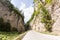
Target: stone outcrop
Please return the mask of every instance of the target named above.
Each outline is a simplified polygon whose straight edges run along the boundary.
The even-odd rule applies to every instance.
[[[40,21],[41,17],[40,19],[40,14],[35,18],[34,16],[34,18],[30,23],[30,25],[31,29],[42,32],[46,30],[44,26],[44,23],[41,23],[41,19]]]
[[[49,6],[47,3],[44,7],[46,7],[46,8],[49,12],[51,15],[53,21],[54,19],[53,27],[52,25],[52,30],[53,32],[56,31],[60,32],[60,0],[52,0],[52,2]],[[32,21],[30,23],[31,28],[37,30],[38,28],[38,31],[45,31],[45,28],[43,23],[41,23],[40,18],[41,17],[39,13],[38,17],[34,17]],[[36,11],[37,9],[38,11],[37,7],[38,1],[34,3],[36,4],[34,6]],[[43,3],[45,2],[44,0]]]
[[[54,23],[52,27],[52,31],[55,32],[60,32],[60,0],[54,0],[51,2],[53,3],[47,6],[46,7],[50,14],[51,14],[52,20],[54,20]]]
[[[14,10],[10,11],[12,10],[8,7],[9,5],[8,6],[9,3],[5,1],[7,0],[0,0],[0,18],[3,18],[4,22],[9,22],[11,26],[10,30],[12,31],[17,30],[19,32],[24,31],[24,19],[22,18],[24,18],[22,14],[21,15],[21,11],[20,14],[16,14],[18,13],[14,12]]]

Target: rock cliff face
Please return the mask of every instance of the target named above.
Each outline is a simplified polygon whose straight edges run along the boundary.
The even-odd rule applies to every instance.
[[[54,22],[52,26],[52,30],[53,32],[56,31],[60,32],[60,0],[52,0],[52,3],[48,5],[49,4],[45,4],[44,6],[49,12],[51,15],[53,21],[54,19]],[[40,19],[41,21],[40,17],[41,19],[41,14],[38,14],[38,16],[33,18],[33,19],[30,23],[31,28],[41,32],[45,31],[45,28],[43,23],[41,23]],[[34,3],[35,5],[34,4],[35,10],[39,10],[37,9],[37,5],[39,1],[39,0],[38,0]],[[40,0],[41,2],[45,3],[45,0]]]
[[[12,31],[17,30],[19,32],[24,31],[24,21],[23,16],[20,11],[20,15],[15,12],[14,10],[10,10],[9,6],[8,8],[9,4],[8,6],[9,2],[6,2],[6,0],[0,0],[0,19],[1,17],[4,21],[5,22],[9,22],[11,27],[10,30]]]

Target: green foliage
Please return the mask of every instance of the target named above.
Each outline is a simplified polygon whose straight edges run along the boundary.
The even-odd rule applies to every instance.
[[[36,1],[38,0],[34,0],[34,4]]]
[[[1,32],[0,30],[0,40],[12,40],[18,36],[19,36],[19,33],[17,32]]]
[[[42,12],[43,10],[42,17],[43,17],[42,20],[43,18],[42,22],[45,23],[49,22],[51,20],[51,16],[47,10],[43,7],[42,8]]]
[[[46,30],[51,32],[52,30],[51,31],[52,27],[52,20],[51,16],[47,10],[45,10],[47,9],[42,6],[42,11],[43,11],[42,15],[41,22],[45,24],[45,26]]]
[[[42,4],[40,3],[38,3],[38,7],[37,5],[38,11],[41,9]]]
[[[49,4],[53,1],[51,0],[45,0],[46,3]]]

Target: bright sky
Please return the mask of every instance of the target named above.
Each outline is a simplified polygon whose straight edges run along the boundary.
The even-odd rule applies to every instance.
[[[13,1],[11,1],[13,5],[14,3],[14,6],[18,8],[18,9],[23,11],[24,12],[25,20],[24,18],[25,23],[30,19],[32,14],[34,11],[33,4],[33,0],[12,0]]]

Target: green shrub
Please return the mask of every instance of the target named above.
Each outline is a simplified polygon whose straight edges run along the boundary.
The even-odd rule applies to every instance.
[[[51,0],[45,0],[46,3],[49,4],[53,1]]]

